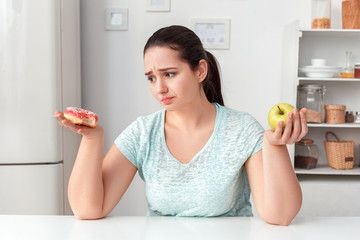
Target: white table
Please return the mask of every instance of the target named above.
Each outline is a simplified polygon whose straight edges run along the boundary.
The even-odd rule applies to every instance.
[[[209,240],[255,239],[264,240],[269,240],[273,239],[280,240],[295,240],[299,239],[304,240],[314,239],[318,240],[322,239],[327,240],[341,240],[360,239],[360,217],[341,217],[297,218],[288,226],[276,226],[264,223],[261,219],[244,217],[204,218],[157,217],[119,216],[115,216],[97,220],[78,220],[72,216],[50,216],[44,215],[40,216],[34,215],[0,215],[0,240],[25,239],[47,239],[51,240],[55,239],[97,240],[116,239],[123,240],[128,239],[157,240],[175,240],[179,239],[184,240],[200,239]]]

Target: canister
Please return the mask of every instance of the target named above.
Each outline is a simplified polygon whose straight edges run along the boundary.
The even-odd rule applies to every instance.
[[[295,147],[295,164],[294,164],[296,168],[301,168],[308,169],[315,168],[317,164],[318,160],[318,148],[317,146],[312,139],[303,139],[298,142],[296,142]]]
[[[300,84],[297,88],[298,93],[297,94],[297,108],[299,109],[303,108],[307,108],[306,118],[307,122],[314,123],[322,123],[323,121],[323,97],[325,93],[326,89],[325,86],[317,84]]]
[[[355,118],[353,114],[353,111],[346,111],[345,114],[345,122],[348,123],[353,123],[355,120]]]
[[[354,122],[356,123],[360,123],[360,113],[358,110],[355,115],[355,116]]]
[[[330,28],[331,24],[331,0],[312,0],[312,28],[315,29],[326,29]]]
[[[355,62],[354,69],[354,77],[356,78],[360,78],[360,62],[356,63]]]

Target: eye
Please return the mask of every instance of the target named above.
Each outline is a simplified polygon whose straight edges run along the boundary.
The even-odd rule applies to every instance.
[[[151,82],[155,81],[155,77],[149,76],[147,79]]]
[[[168,72],[164,75],[167,77],[171,77],[170,78],[174,76],[176,74],[173,72]]]

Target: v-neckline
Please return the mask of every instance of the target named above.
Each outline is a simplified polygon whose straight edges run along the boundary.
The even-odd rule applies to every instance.
[[[197,158],[211,143],[216,134],[220,120],[220,108],[218,104],[217,103],[213,103],[215,106],[216,111],[214,128],[211,135],[204,146],[200,149],[200,151],[195,154],[189,162],[185,163],[182,162],[175,158],[170,151],[166,142],[165,135],[165,115],[166,111],[167,110],[163,109],[161,119],[162,139],[162,143],[168,155],[176,162],[181,165],[188,165],[195,161]]]

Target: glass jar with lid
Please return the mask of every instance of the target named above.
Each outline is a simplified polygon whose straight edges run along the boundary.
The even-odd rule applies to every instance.
[[[312,139],[303,139],[298,142],[296,142],[295,147],[295,168],[301,168],[308,169],[315,168],[317,164],[318,160],[318,148],[317,146]]]
[[[329,29],[331,25],[331,0],[312,0],[312,28],[315,29]]]
[[[355,62],[354,69],[354,77],[356,78],[360,78],[360,62],[356,63]]]
[[[358,110],[355,115],[355,116],[354,122],[356,123],[360,123],[360,113]]]
[[[299,109],[303,108],[307,108],[306,118],[307,122],[316,123],[322,123],[323,121],[323,94],[324,96],[326,90],[325,86],[316,84],[300,84],[297,88],[297,108]]]
[[[355,118],[353,114],[353,111],[346,111],[345,114],[345,122],[349,123],[353,123],[355,120]]]

